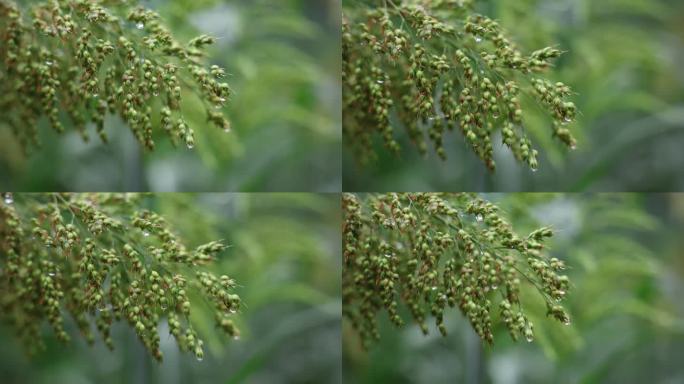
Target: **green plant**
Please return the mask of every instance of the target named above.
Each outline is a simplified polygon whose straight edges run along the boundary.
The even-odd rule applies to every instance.
[[[468,145],[490,170],[494,171],[493,140],[500,131],[502,141],[512,152],[517,160],[526,164],[534,171],[538,167],[537,153],[523,126],[523,98],[528,97],[551,117],[551,133],[570,149],[575,148],[576,142],[567,126],[578,114],[575,105],[566,99],[571,95],[570,87],[560,82],[553,83],[538,74],[551,66],[550,61],[562,54],[558,48],[547,47],[525,55],[515,46],[497,22],[474,12],[471,0],[387,0],[383,1],[353,1],[344,8],[342,33],[343,59],[343,124],[344,136],[362,162],[374,157],[373,136],[378,133],[392,152],[399,152],[400,146],[395,137],[395,126],[404,125],[410,139],[422,153],[427,152],[426,133],[440,158],[446,158],[443,142],[445,131],[459,127]]]
[[[565,262],[546,256],[544,242],[554,233],[549,227],[542,227],[523,237],[517,235],[495,205],[471,194],[406,193],[402,194],[391,193],[360,198],[352,194],[343,195],[344,227],[343,314],[359,333],[364,347],[379,337],[376,315],[384,309],[395,326],[403,325],[398,303],[403,303],[424,333],[428,332],[426,317],[431,313],[440,332],[445,336],[448,330],[442,319],[445,309],[457,307],[468,319],[479,336],[490,344],[493,340],[492,323],[498,318],[507,327],[513,339],[524,338],[531,342],[534,336],[533,325],[526,315],[520,292],[521,284],[530,284],[544,297],[549,315],[565,324],[570,324],[570,318],[560,303],[570,288],[568,277],[560,274]]]
[[[93,321],[108,347],[113,348],[110,327],[114,321],[126,320],[155,359],[161,360],[160,337],[156,327],[163,317],[167,318],[170,331],[182,350],[194,353],[199,360],[203,358],[203,345],[192,325],[191,309],[203,301],[214,309],[217,327],[234,338],[240,337],[232,317],[240,308],[240,297],[232,292],[235,282],[226,275],[217,277],[201,268],[227,247],[217,240],[191,249],[173,233],[162,217],[152,211],[141,208],[143,196],[135,194],[35,194],[19,195],[16,204],[11,193],[6,193],[0,207],[0,293],[0,318],[15,328],[18,336],[32,353],[41,348],[41,325],[47,320],[58,338],[65,342],[70,339],[64,327],[65,313],[70,314],[81,333],[89,343],[95,342],[91,327]]]
[[[93,122],[101,139],[106,142],[104,119],[107,112],[120,116],[128,125],[139,142],[150,150],[154,149],[153,128],[157,126],[163,129],[176,145],[179,140],[192,149],[195,142],[193,130],[186,124],[181,108],[181,97],[184,90],[195,92],[204,104],[208,121],[226,131],[230,129],[229,122],[220,111],[230,94],[229,84],[219,81],[225,70],[214,65],[208,70],[202,66],[202,48],[214,42],[214,37],[202,35],[184,44],[177,42],[155,12],[136,6],[134,1],[121,0],[102,2],[91,0],[46,0],[20,7],[12,1],[2,0],[0,5],[0,109],[4,117],[2,123],[8,126],[26,151],[33,146],[39,145],[36,130],[38,119],[44,114],[58,133],[65,131],[64,118],[68,116],[71,125],[80,133],[84,140],[88,140],[87,123]]]

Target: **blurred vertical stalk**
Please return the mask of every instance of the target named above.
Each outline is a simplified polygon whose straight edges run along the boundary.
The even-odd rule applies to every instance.
[[[465,328],[466,351],[465,384],[479,384],[483,382],[484,378],[484,365],[482,345],[481,339],[470,329]]]
[[[151,382],[149,363],[149,355],[143,345],[138,341],[136,337],[131,336],[129,338],[130,350],[133,352],[129,355],[132,360],[129,366],[131,366],[129,383],[135,383],[146,384]]]
[[[143,161],[142,148],[135,139],[133,135],[127,132],[127,134],[123,135],[123,144],[122,148],[125,158],[123,159],[125,172],[123,176],[124,190],[128,192],[142,192],[144,187],[145,182],[144,173],[145,165]]]

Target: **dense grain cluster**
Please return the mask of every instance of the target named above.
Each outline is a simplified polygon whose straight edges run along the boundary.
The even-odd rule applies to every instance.
[[[379,338],[377,316],[386,311],[394,325],[400,326],[405,322],[400,313],[400,306],[405,307],[425,334],[429,331],[426,322],[428,316],[434,317],[436,325],[442,334],[448,333],[442,314],[449,308],[458,308],[483,340],[493,342],[492,323],[496,317],[507,327],[513,339],[524,338],[531,342],[534,336],[533,325],[526,315],[520,296],[520,284],[532,284],[546,300],[549,316],[569,325],[569,316],[559,303],[565,296],[569,288],[568,278],[559,272],[564,269],[564,262],[544,254],[544,243],[553,233],[549,227],[540,228],[523,237],[517,235],[495,205],[470,194],[392,193],[359,197],[350,193],[343,196],[344,226],[343,314],[357,331],[366,347]]]
[[[195,92],[205,106],[208,121],[226,131],[230,131],[230,124],[220,111],[230,94],[229,85],[221,81],[224,71],[216,66],[206,69],[202,63],[202,48],[215,40],[205,34],[183,44],[175,40],[156,13],[133,5],[128,1],[101,2],[92,0],[45,0],[29,5],[0,0],[0,111],[3,116],[3,123],[9,126],[25,151],[38,144],[37,122],[44,115],[54,130],[60,133],[70,126],[76,129],[85,141],[89,139],[88,124],[92,123],[101,140],[107,141],[104,122],[106,113],[117,115],[125,121],[138,141],[149,150],[154,149],[153,132],[157,128],[166,132],[174,144],[183,143],[191,149],[195,144],[194,131],[186,123],[181,110],[182,93]]]
[[[529,96],[551,116],[551,133],[565,145],[574,150],[576,143],[567,126],[576,116],[576,106],[566,98],[571,95],[570,88],[561,82],[553,83],[539,76],[562,51],[549,47],[525,54],[516,48],[496,21],[474,13],[468,0],[376,1],[374,6],[353,2],[344,10],[342,33],[343,56],[343,127],[346,142],[351,144],[357,157],[363,162],[375,156],[373,149],[373,137],[380,136],[389,150],[399,153],[400,147],[396,127],[404,127],[410,140],[425,154],[428,149],[427,138],[441,158],[446,159],[443,139],[446,130],[460,129],[466,143],[490,170],[494,171],[493,142],[497,134],[518,160],[534,170],[538,167],[537,153],[524,129],[522,99]]]
[[[9,192],[0,204],[0,293],[0,319],[13,327],[30,352],[41,348],[41,327],[47,321],[60,340],[69,341],[64,325],[71,318],[85,339],[94,343],[93,324],[108,347],[114,348],[109,329],[114,321],[123,321],[129,324],[155,359],[162,360],[158,324],[166,317],[171,332],[182,350],[194,353],[199,360],[203,357],[202,343],[193,327],[189,314],[196,305],[210,305],[215,313],[217,327],[233,338],[240,337],[233,318],[240,307],[240,297],[233,292],[235,282],[227,276],[215,276],[201,267],[209,263],[227,247],[216,241],[189,249],[174,233],[159,214],[138,208],[139,195],[103,194],[38,194],[22,195],[17,202]]]

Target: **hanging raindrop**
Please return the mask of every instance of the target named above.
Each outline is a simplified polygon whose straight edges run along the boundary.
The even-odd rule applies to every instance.
[[[13,193],[7,192],[4,195],[4,202],[9,205],[13,203],[14,202],[12,194]]]

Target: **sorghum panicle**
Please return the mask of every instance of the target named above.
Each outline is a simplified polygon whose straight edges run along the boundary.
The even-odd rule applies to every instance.
[[[181,110],[182,93],[195,92],[204,104],[208,121],[227,132],[230,124],[220,111],[230,95],[229,85],[221,81],[226,71],[214,65],[208,70],[202,66],[203,47],[214,42],[214,38],[203,35],[183,44],[174,38],[155,12],[121,1],[103,3],[95,0],[44,0],[31,5],[20,5],[10,0],[0,0],[0,112],[25,151],[39,144],[36,128],[39,117],[45,116],[53,128],[59,133],[72,126],[85,140],[89,139],[87,124],[92,122],[99,137],[107,142],[104,121],[107,112],[120,116],[127,124],[138,141],[149,150],[154,149],[153,130],[159,127],[169,135],[174,145],[181,142],[191,148],[195,145],[193,130],[185,124]]]
[[[193,308],[200,304],[191,298],[201,298],[214,310],[217,327],[233,338],[240,337],[233,318],[241,306],[240,297],[234,293],[235,282],[227,276],[216,276],[201,267],[208,264],[227,247],[221,241],[215,241],[193,248],[187,247],[159,214],[138,208],[139,194],[25,194],[15,202],[12,194],[5,194],[4,202],[0,202],[0,292],[0,319],[10,324],[31,352],[41,348],[41,325],[47,320],[60,340],[70,340],[63,324],[71,317],[87,341],[94,342],[93,323],[108,347],[114,348],[109,329],[114,321],[125,321],[134,329],[141,341],[155,359],[162,360],[158,324],[167,317],[170,331],[182,350],[195,354],[199,360],[203,357],[202,343],[193,327],[190,315]]]
[[[525,236],[519,236],[495,205],[471,194],[405,193],[369,194],[362,197],[351,194],[343,194],[344,227],[343,296],[343,315],[358,332],[365,348],[379,338],[377,318],[384,310],[395,325],[400,326],[406,321],[400,315],[399,306],[405,307],[423,331],[428,333],[427,318],[431,316],[442,335],[448,334],[443,312],[455,307],[467,318],[477,334],[488,343],[493,343],[493,322],[496,317],[505,325],[514,339],[522,337],[531,342],[534,336],[533,325],[526,315],[520,295],[521,284],[532,284],[546,301],[549,315],[566,324],[570,322],[569,316],[560,304],[570,286],[568,278],[560,273],[564,268],[564,262],[545,255],[545,241],[554,233],[549,227],[540,228]]]
[[[446,130],[459,129],[468,145],[490,170],[494,171],[493,142],[496,133],[500,132],[502,143],[510,149],[517,160],[534,170],[538,167],[537,153],[524,129],[521,99],[529,95],[547,111],[551,119],[552,134],[571,149],[577,144],[566,125],[575,119],[577,112],[575,105],[566,99],[572,94],[569,87],[560,82],[553,84],[539,76],[562,51],[549,46],[526,55],[517,49],[496,21],[475,13],[470,0],[397,0],[385,2],[375,2],[376,6],[353,4],[344,8],[342,30],[343,64],[343,128],[346,141],[351,144],[362,163],[374,157],[373,142],[375,136],[380,136],[389,150],[398,154],[400,147],[394,127],[404,126],[409,138],[423,154],[428,150],[426,136],[442,159],[446,158],[443,140]]]

